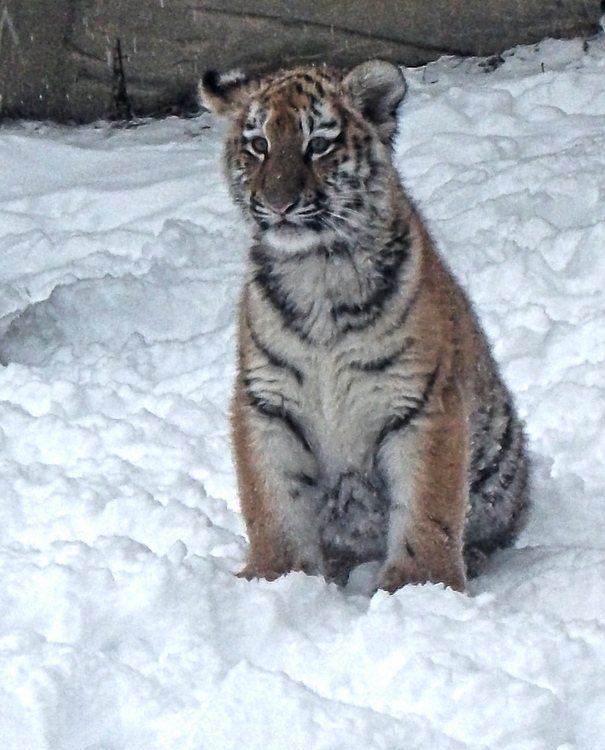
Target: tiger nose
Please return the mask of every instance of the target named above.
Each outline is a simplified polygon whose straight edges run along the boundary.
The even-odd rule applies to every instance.
[[[282,216],[286,214],[294,205],[294,201],[285,202],[285,201],[278,202],[270,201],[267,204],[270,209],[274,212]]]

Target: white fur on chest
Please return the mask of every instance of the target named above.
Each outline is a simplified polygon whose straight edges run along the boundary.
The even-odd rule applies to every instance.
[[[363,366],[404,348],[405,331],[395,330],[377,335],[351,333],[341,339],[325,343],[306,341],[294,333],[285,330],[279,316],[267,306],[265,301],[252,295],[252,311],[256,302],[259,306],[252,322],[255,334],[282,363],[271,362],[265,353],[253,346],[245,366],[254,376],[254,386],[256,394],[272,401],[274,408],[282,408],[292,415],[301,426],[316,456],[320,457],[322,473],[335,476],[354,470],[369,471],[379,433],[389,419],[407,412],[423,386],[425,374],[411,352],[387,371],[364,371]]]

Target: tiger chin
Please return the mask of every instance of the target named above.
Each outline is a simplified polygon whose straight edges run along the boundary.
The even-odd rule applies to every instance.
[[[273,579],[294,570],[322,576],[343,586],[356,565],[379,561],[378,588],[393,592],[406,584],[435,582],[463,591],[491,553],[514,542],[525,520],[528,506],[528,465],[523,428],[470,303],[438,254],[423,221],[402,186],[392,162],[392,141],[396,128],[396,113],[407,87],[400,69],[384,61],[369,61],[345,73],[321,67],[302,67],[252,79],[238,71],[223,75],[208,71],[200,85],[201,99],[208,109],[231,119],[223,160],[232,197],[254,228],[239,310],[237,375],[232,406],[232,435],[241,506],[249,537],[249,559],[241,576]]]

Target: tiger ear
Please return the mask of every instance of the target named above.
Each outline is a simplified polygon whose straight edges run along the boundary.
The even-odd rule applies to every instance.
[[[381,60],[372,60],[359,65],[349,72],[344,81],[348,86],[355,105],[367,121],[374,125],[380,138],[384,143],[389,144],[396,130],[396,115],[397,109],[405,95],[407,87],[403,74],[397,66]]]
[[[258,82],[250,78],[240,70],[234,70],[222,74],[214,70],[210,70],[205,72],[198,86],[198,91],[201,102],[207,109],[218,114],[229,114],[239,109],[258,87]]]

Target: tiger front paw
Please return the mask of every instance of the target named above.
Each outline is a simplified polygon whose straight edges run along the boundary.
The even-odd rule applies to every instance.
[[[387,564],[383,569],[379,577],[377,588],[384,590],[391,594],[404,586],[409,584],[442,583],[446,586],[460,592],[466,591],[467,586],[466,577],[461,566],[453,565],[439,571],[422,566],[411,560],[407,560],[402,562]]]

